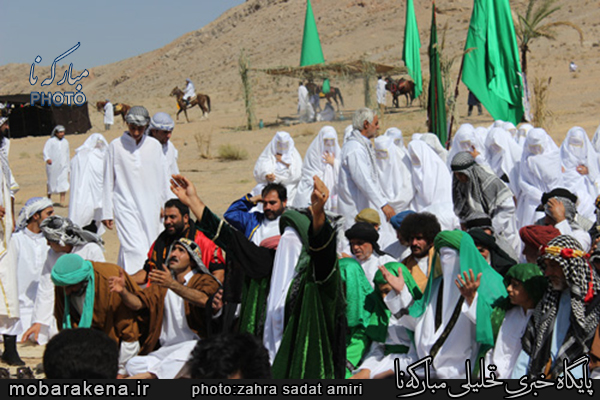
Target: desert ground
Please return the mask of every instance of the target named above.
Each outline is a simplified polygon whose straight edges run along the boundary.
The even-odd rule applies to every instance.
[[[252,171],[257,158],[278,129],[289,132],[302,156],[321,127],[327,124],[336,128],[341,146],[344,128],[350,123],[352,111],[364,105],[363,80],[342,78],[331,83],[340,88],[345,101],[336,121],[295,124],[298,79],[294,78],[274,78],[260,71],[251,73],[256,117],[265,123],[262,129],[246,130],[241,81],[237,68],[240,51],[245,50],[254,69],[282,66],[298,66],[305,2],[281,0],[251,0],[228,11],[206,27],[185,35],[162,48],[112,64],[90,68],[90,77],[83,81],[92,127],[88,132],[66,135],[72,155],[91,133],[101,132],[109,142],[123,134],[125,126],[119,116],[110,131],[104,132],[103,117],[92,104],[105,98],[133,105],[143,105],[152,113],[165,110],[175,118],[176,108],[175,100],[167,95],[175,85],[183,86],[186,77],[192,77],[198,92],[211,94],[212,111],[205,120],[198,108],[188,110],[189,122],[180,114],[171,140],[179,152],[179,169],[195,183],[204,202],[220,216],[230,203],[248,192],[255,185]],[[530,81],[551,79],[546,106],[551,113],[543,125],[559,146],[570,127],[583,126],[591,139],[599,123],[600,94],[596,85],[600,80],[599,1],[582,1],[575,2],[558,2],[564,6],[551,20],[568,20],[580,26],[584,34],[583,43],[573,29],[559,27],[557,40],[539,39],[533,42],[528,58]],[[403,3],[393,0],[358,1],[354,0],[311,0],[327,61],[351,61],[361,57],[384,64],[401,66],[402,42],[405,10]],[[27,137],[11,140],[10,164],[20,189],[16,196],[15,209],[17,213],[29,197],[45,195],[46,179],[42,150],[47,137]],[[453,93],[468,27],[472,4],[470,0],[449,0],[438,4],[438,36],[445,32],[444,55],[455,59],[450,76]],[[391,108],[391,95],[387,96],[388,109],[381,124],[380,134],[390,127],[400,127],[407,143],[414,132],[426,132],[426,112],[417,99],[407,108],[404,99],[400,97],[400,108]],[[2,94],[23,93],[31,89],[28,84],[29,64],[8,64],[0,68],[0,86]],[[421,38],[421,57],[424,77],[429,78],[427,49],[431,16],[431,3],[415,3]],[[488,127],[494,120],[485,109],[482,116],[467,117],[467,88],[461,83],[457,102],[458,118],[454,125],[454,131],[462,122]],[[18,347],[22,358],[34,369],[41,361],[43,346],[26,344]],[[218,157],[220,147],[228,143],[247,152],[245,160],[223,161]],[[116,262],[119,244],[115,230],[104,233],[107,261]],[[510,1],[514,12],[524,12],[526,1]],[[568,67],[572,59],[580,68],[572,74]],[[67,207],[56,207],[56,214],[67,216]],[[375,80],[371,83],[374,97]]]

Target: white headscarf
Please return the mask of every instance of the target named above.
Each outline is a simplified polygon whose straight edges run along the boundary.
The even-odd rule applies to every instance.
[[[419,212],[435,203],[448,203],[452,204],[452,178],[449,169],[437,154],[423,141],[414,140],[409,143],[408,148],[409,155],[412,166],[412,180],[415,193],[413,204],[415,211]]]
[[[407,151],[395,144],[396,139],[391,135],[383,135],[374,139],[375,146],[376,160],[375,164],[378,171],[379,183],[389,205],[398,213],[407,209],[412,201],[414,193],[412,182],[411,166]]]
[[[404,144],[404,139],[401,130],[395,127],[391,127],[385,131],[384,136],[388,136],[392,138],[395,145],[406,152],[406,148]]]
[[[302,158],[295,146],[294,141],[288,132],[282,131],[278,131],[270,142],[265,148],[255,163],[253,174],[256,181],[259,185],[255,190],[258,194],[267,183],[266,175],[271,174],[275,175],[275,182],[285,185],[288,193],[288,202],[292,203],[296,192],[297,185],[301,177],[302,169]],[[289,167],[278,161],[275,156],[280,153],[284,163],[289,164]]]
[[[535,208],[540,204],[543,193],[548,192],[558,187],[564,187],[563,183],[559,148],[543,128],[535,128],[528,131],[521,159],[519,163],[519,189],[520,191],[517,203],[517,221],[519,228],[523,226],[532,224],[535,220]]]
[[[584,129],[577,126],[570,129],[560,148],[561,159],[564,172],[564,179],[565,187],[578,196],[578,212],[582,215],[590,219],[595,219],[595,200],[598,195],[598,188],[596,182],[600,178],[599,163],[599,157],[592,145]],[[582,175],[577,171],[577,167],[584,164],[588,169],[588,175]]]
[[[436,134],[430,133],[422,133],[424,134],[419,134],[418,139],[423,141],[429,145],[440,157],[445,164],[447,159],[448,152],[442,144]],[[413,139],[415,137],[413,134]]]
[[[353,130],[353,125],[351,124],[347,126],[346,127],[344,130],[344,134],[343,143],[347,143],[346,142]]]
[[[336,212],[337,206],[337,179],[340,165],[341,149],[338,142],[336,129],[326,124],[319,132],[308,148],[302,166],[302,176],[298,186],[297,193],[292,206],[301,208],[310,205],[310,198],[314,187],[313,176],[316,175],[320,178],[329,190],[330,195],[325,207],[327,210]],[[325,162],[324,156],[326,152],[332,154],[335,158],[333,166]]]
[[[530,130],[534,128],[533,125],[532,125],[528,123],[524,123],[519,126],[517,130],[517,136],[516,140],[518,144],[522,147],[524,147],[525,142],[527,134]]]
[[[449,171],[451,162],[451,161],[456,154],[461,151],[467,151],[471,152],[474,148],[485,158],[486,151],[484,145],[485,137],[482,131],[476,132],[475,128],[470,124],[464,124],[460,126],[452,140],[451,147],[447,155],[446,163]]]
[[[34,215],[38,212],[42,211],[47,208],[53,206],[52,201],[46,197],[34,197],[29,199],[21,209],[17,218],[15,229],[17,231],[24,229],[27,225],[27,221]]]
[[[519,162],[522,156],[522,149],[512,137],[511,134],[502,128],[494,128],[489,131],[486,139],[487,159],[491,168],[500,179],[505,175],[509,180],[509,186],[514,194],[518,192],[517,182],[513,182],[517,179],[513,177],[514,166]]]

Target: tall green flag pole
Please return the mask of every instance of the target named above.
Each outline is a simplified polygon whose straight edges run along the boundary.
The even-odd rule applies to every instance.
[[[302,47],[300,63],[300,66],[306,66],[325,63],[325,61],[316,24],[310,0],[307,0]],[[325,93],[329,93],[329,81],[327,78],[323,85],[322,91]]]
[[[416,99],[422,93],[422,77],[420,57],[420,49],[421,47],[417,22],[414,7],[413,0],[407,0],[406,17],[404,36],[403,60],[408,70],[408,72],[415,84],[415,90],[414,95]]]
[[[475,0],[466,42],[465,49],[473,49],[464,55],[463,82],[485,107],[494,119],[512,122],[516,125],[521,121],[524,113],[523,100],[523,86],[516,35],[510,7],[509,0]]]
[[[446,146],[447,130],[447,121],[445,103],[445,97],[440,65],[440,57],[438,48],[436,22],[435,9],[436,11],[435,2],[433,2],[430,40],[429,49],[430,77],[429,88],[428,111],[428,120],[429,132],[436,134],[442,145]]]

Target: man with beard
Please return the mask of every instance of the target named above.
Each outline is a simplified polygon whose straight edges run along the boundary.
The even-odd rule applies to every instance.
[[[408,257],[401,261],[408,269],[415,280],[421,291],[424,291],[427,279],[432,270],[433,255],[435,250],[433,246],[434,240],[437,234],[441,231],[441,227],[435,215],[425,212],[407,215],[402,222],[398,231],[399,235],[408,241],[411,253]]]
[[[287,202],[287,191],[284,185],[277,183],[270,183],[265,186],[260,195],[250,197],[249,194],[231,204],[224,215],[224,219],[237,229],[245,234],[247,238],[258,246],[263,240],[271,237],[280,235],[279,226],[279,219],[285,210]],[[252,210],[258,203],[262,203],[263,212]]]
[[[549,286],[533,312],[522,339],[523,348],[516,362],[511,379],[518,379],[525,375],[536,377],[543,375],[547,379],[555,379],[559,376],[569,374],[576,379],[584,377],[585,373],[581,367],[574,367],[564,371],[564,361],[572,363],[590,351],[594,337],[600,318],[600,304],[596,299],[600,290],[600,280],[594,268],[590,266],[586,260],[587,256],[581,245],[574,237],[567,235],[560,235],[549,241],[542,249],[538,264],[549,281]],[[583,368],[587,369],[586,363]]]
[[[221,249],[211,240],[204,235],[201,231],[196,228],[195,224],[190,224],[189,208],[178,199],[171,199],[165,203],[164,210],[164,229],[152,245],[148,253],[148,258],[145,263],[143,269],[134,274],[132,277],[137,284],[141,286],[148,282],[148,275],[153,269],[157,268],[161,269],[163,265],[167,262],[166,258],[168,250],[173,242],[183,237],[191,240],[198,244],[202,254],[202,261],[213,275],[222,283],[224,276],[225,261]]]

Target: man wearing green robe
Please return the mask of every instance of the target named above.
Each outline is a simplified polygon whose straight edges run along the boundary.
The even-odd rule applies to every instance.
[[[257,297],[247,297],[247,302],[242,302],[242,317],[246,308],[263,309],[264,313],[254,313],[256,320],[264,319],[263,342],[269,351],[274,378],[289,379],[322,379],[343,378],[345,365],[345,316],[340,274],[337,265],[335,230],[325,216],[324,207],[330,193],[320,179],[315,176],[315,187],[311,197],[311,206],[306,213],[288,209],[281,217],[280,226],[282,236],[275,254],[266,307],[256,304]],[[171,189],[184,204],[188,205],[200,222],[198,227],[227,252],[227,238],[221,242],[223,235],[232,235],[232,229],[213,215],[198,197],[194,186],[188,179],[180,175],[174,175]],[[207,227],[216,226],[214,234],[209,233]]]

